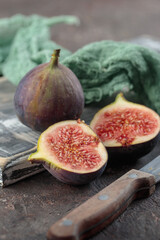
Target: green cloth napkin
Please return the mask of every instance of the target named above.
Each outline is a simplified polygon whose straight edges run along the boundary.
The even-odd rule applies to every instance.
[[[26,16],[19,14],[10,18],[0,19],[0,75],[4,75],[8,80],[17,85],[23,76],[31,69],[39,64],[49,61],[54,49],[58,48],[62,49],[61,57],[63,58],[71,54],[70,51],[60,46],[54,42],[50,40],[50,27],[54,25],[59,23],[74,24],[79,24],[79,18],[72,16],[60,16],[49,18],[44,17],[37,15]]]
[[[86,104],[94,102],[98,102],[110,96],[114,93],[121,91],[132,91],[136,93],[138,97],[140,102],[142,102],[155,110],[160,114],[160,55],[157,53],[144,47],[129,43],[122,42],[106,41],[102,41],[98,42],[92,43],[85,46],[63,60],[62,63],[71,69],[76,74],[80,81],[82,85],[85,95],[85,100]]]
[[[29,16],[27,17],[23,15],[16,15],[11,18],[5,19],[0,19],[0,74],[5,76],[9,80],[16,85],[17,85],[23,76],[31,69],[39,64],[49,61],[54,49],[61,48],[61,53],[60,62],[68,67],[76,74],[82,85],[85,97],[85,103],[88,104],[94,102],[98,102],[119,91],[132,91],[136,93],[140,101],[157,111],[160,115],[160,55],[157,53],[144,47],[129,43],[109,41],[102,41],[89,44],[80,49],[73,54],[69,51],[50,40],[50,27],[55,24],[62,22],[72,24],[78,24],[79,20],[75,17],[71,16],[62,16],[50,18],[47,18],[36,15]]]

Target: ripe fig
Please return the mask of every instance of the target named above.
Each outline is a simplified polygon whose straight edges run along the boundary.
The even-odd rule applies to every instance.
[[[115,102],[108,105],[95,114],[90,124],[91,127],[100,138],[103,143],[107,148],[110,157],[128,157],[136,159],[146,154],[151,151],[157,142],[160,129],[160,119],[158,114],[146,106],[130,102],[125,99],[122,93],[117,95]]]
[[[62,182],[75,185],[79,185],[88,183],[94,179],[102,174],[105,168],[107,163],[108,155],[106,149],[100,140],[98,136],[94,133],[92,129],[82,121],[78,120],[69,120],[67,121],[62,121],[51,126],[45,131],[41,135],[38,141],[37,152],[30,155],[28,160],[33,163],[42,163],[47,170],[54,176]]]
[[[49,63],[42,64],[36,67],[26,74],[20,82],[17,88],[14,99],[16,113],[21,122],[35,130],[42,132],[46,129],[51,125],[62,120],[77,119],[79,118],[83,110],[84,106],[84,97],[82,88],[79,81],[73,72],[68,68],[60,64],[58,60],[60,49],[55,50]]]

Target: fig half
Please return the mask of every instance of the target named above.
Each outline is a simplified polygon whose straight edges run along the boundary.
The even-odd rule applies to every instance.
[[[124,156],[128,157],[129,154],[131,158],[138,158],[146,154],[151,151],[157,142],[160,129],[160,119],[158,114],[151,109],[143,105],[130,102],[125,99],[122,93],[119,93],[116,98],[114,102],[101,109],[93,118],[90,124],[91,127],[100,138],[103,143],[107,148],[110,157]]]
[[[37,152],[30,155],[28,160],[33,163],[42,163],[47,170],[54,176],[62,182],[75,185],[79,185],[88,183],[94,179],[102,174],[105,168],[107,163],[108,155],[106,149],[100,140],[98,136],[94,133],[92,129],[82,121],[78,120],[69,120],[67,121],[62,121],[51,126],[45,131],[41,135],[38,141]]]

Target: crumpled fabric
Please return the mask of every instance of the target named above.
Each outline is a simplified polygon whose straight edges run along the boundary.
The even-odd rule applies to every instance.
[[[62,16],[50,18],[42,17],[38,15],[32,15],[27,17],[23,15],[16,15],[11,18],[5,19],[0,19],[0,75],[3,75],[16,86],[26,73],[34,67],[42,63],[49,61],[54,49],[61,48],[60,62],[70,68],[76,75],[81,83],[84,93],[86,105],[87,104],[101,101],[109,97],[118,92],[132,91],[138,96],[139,101],[152,108],[160,114],[160,57],[159,53],[144,47],[130,43],[109,41],[103,41],[91,43],[72,53],[51,40],[50,35],[50,27],[55,24],[62,22],[70,24],[78,24],[79,20],[73,16]]]
[[[17,85],[24,75],[30,70],[36,66],[42,63],[49,61],[54,49],[61,48],[61,58],[64,58],[72,53],[71,52],[51,40],[50,33],[50,27],[54,25],[59,23],[74,24],[79,24],[79,18],[72,16],[60,16],[48,18],[37,15],[26,16],[19,14],[10,18],[0,19],[0,74],[6,77],[10,81],[14,84]]]
[[[100,41],[89,44],[85,46],[63,60],[62,63],[71,69],[76,75],[80,81],[82,85],[84,91],[85,97],[85,103],[88,104],[94,102],[98,102],[112,95],[117,92],[133,91],[137,94],[139,101],[144,103],[155,110],[160,114],[160,55],[154,51],[144,47],[129,43],[124,42],[104,41]]]

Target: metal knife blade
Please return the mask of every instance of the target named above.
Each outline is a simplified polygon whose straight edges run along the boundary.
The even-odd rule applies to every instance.
[[[150,162],[140,169],[140,171],[146,172],[151,174],[154,175],[156,182],[156,183],[160,182],[160,155],[159,155]]]

